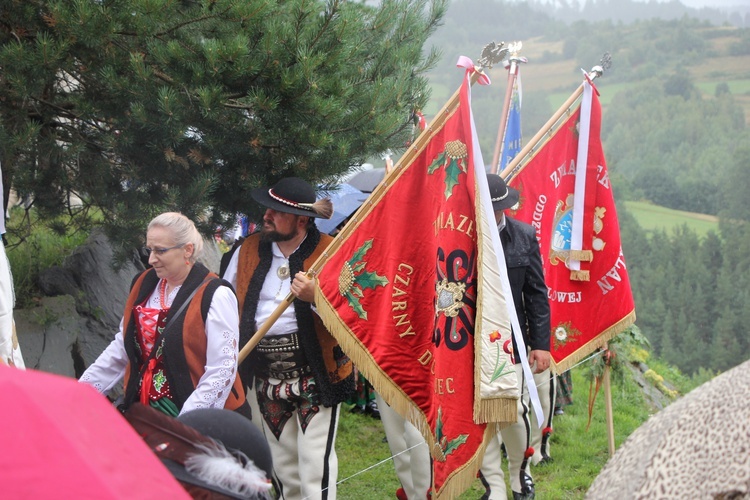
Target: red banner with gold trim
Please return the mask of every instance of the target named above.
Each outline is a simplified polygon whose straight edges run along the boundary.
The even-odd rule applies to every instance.
[[[635,321],[635,307],[624,257],[622,252],[618,220],[600,136],[601,108],[596,89],[586,82],[583,97],[577,108],[518,173],[507,179],[508,184],[519,190],[521,195],[518,208],[511,214],[535,227],[542,255],[551,310],[551,354],[558,371],[563,371],[598,348]],[[579,151],[581,144],[588,146],[586,151]],[[588,131],[588,135],[580,136],[581,131]],[[585,158],[585,165],[576,164]]]
[[[341,240],[317,274],[316,308],[345,351],[388,404],[422,431],[433,458],[434,497],[456,497],[476,479],[486,441],[498,431],[495,424],[506,425],[516,419],[517,382],[510,358],[511,332],[504,299],[496,280],[493,288],[483,286],[486,279],[499,280],[497,258],[487,243],[490,228],[497,230],[484,214],[483,196],[476,183],[486,181],[483,169],[476,173],[473,127],[471,121],[469,71],[457,97],[422,134],[399,163],[336,238]]]

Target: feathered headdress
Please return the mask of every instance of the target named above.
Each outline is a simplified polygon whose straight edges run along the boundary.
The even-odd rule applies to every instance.
[[[262,434],[248,419],[230,410],[212,409],[198,409],[177,418],[173,418],[154,409],[140,404],[133,404],[124,416],[164,464],[181,483],[196,487],[215,492],[233,498],[251,498],[260,499],[271,498],[271,482],[272,468],[270,452]]]

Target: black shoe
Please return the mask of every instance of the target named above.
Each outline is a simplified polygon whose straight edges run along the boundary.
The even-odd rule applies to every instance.
[[[365,413],[366,408],[364,407],[366,406],[361,406],[356,404],[350,409],[350,413],[358,414]]]
[[[513,490],[513,496],[514,500],[533,500],[535,497],[535,491],[534,484],[532,479],[529,475],[524,473],[522,479],[522,490],[520,493]]]
[[[374,400],[367,402],[365,409],[365,413],[373,418],[378,419],[380,419],[380,413],[377,404],[375,400]]]
[[[529,496],[529,494],[525,494],[514,491],[513,492],[513,499],[516,500],[531,500],[535,499],[533,491]]]

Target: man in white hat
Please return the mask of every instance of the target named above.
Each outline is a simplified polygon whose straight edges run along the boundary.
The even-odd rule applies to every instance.
[[[310,184],[296,177],[287,177],[269,188],[258,188],[251,192],[252,198],[266,208],[260,232],[247,237],[231,257],[223,277],[235,287],[240,309],[240,348],[245,345],[255,332],[271,315],[290,292],[296,297],[291,307],[287,308],[239,368],[243,381],[255,389],[264,433],[271,449],[278,492],[282,499],[336,499],[337,461],[335,441],[341,403],[354,392],[353,365],[312,308],[314,284],[304,273],[327,247],[333,237],[320,233],[313,220],[318,217],[330,218],[332,211],[329,200],[316,200],[316,192]]]

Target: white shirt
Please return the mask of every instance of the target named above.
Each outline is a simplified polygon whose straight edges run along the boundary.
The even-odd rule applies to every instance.
[[[289,262],[283,255],[276,242],[272,242],[272,258],[271,267],[266,277],[261,290],[255,317],[256,324],[259,329],[290,293],[292,276],[283,280],[278,277],[277,270],[284,265],[289,266]],[[298,330],[294,307],[287,307],[265,335],[269,336],[292,333]],[[236,290],[237,284],[237,272],[240,253],[243,247],[240,247],[232,256],[224,274],[223,278],[231,283]]]
[[[223,408],[235,379],[238,356],[239,330],[238,304],[235,294],[225,286],[220,286],[215,290],[208,312],[205,325],[207,338],[205,371],[198,382],[195,389],[185,402],[180,414],[199,408]],[[126,367],[129,362],[123,340],[123,320],[121,319],[119,329],[114,339],[91,366],[84,373],[78,381],[91,385],[99,392],[106,395],[123,380]],[[161,303],[158,284],[147,300],[146,307],[159,308]],[[166,304],[170,305],[180,287],[176,287],[169,295]]]

